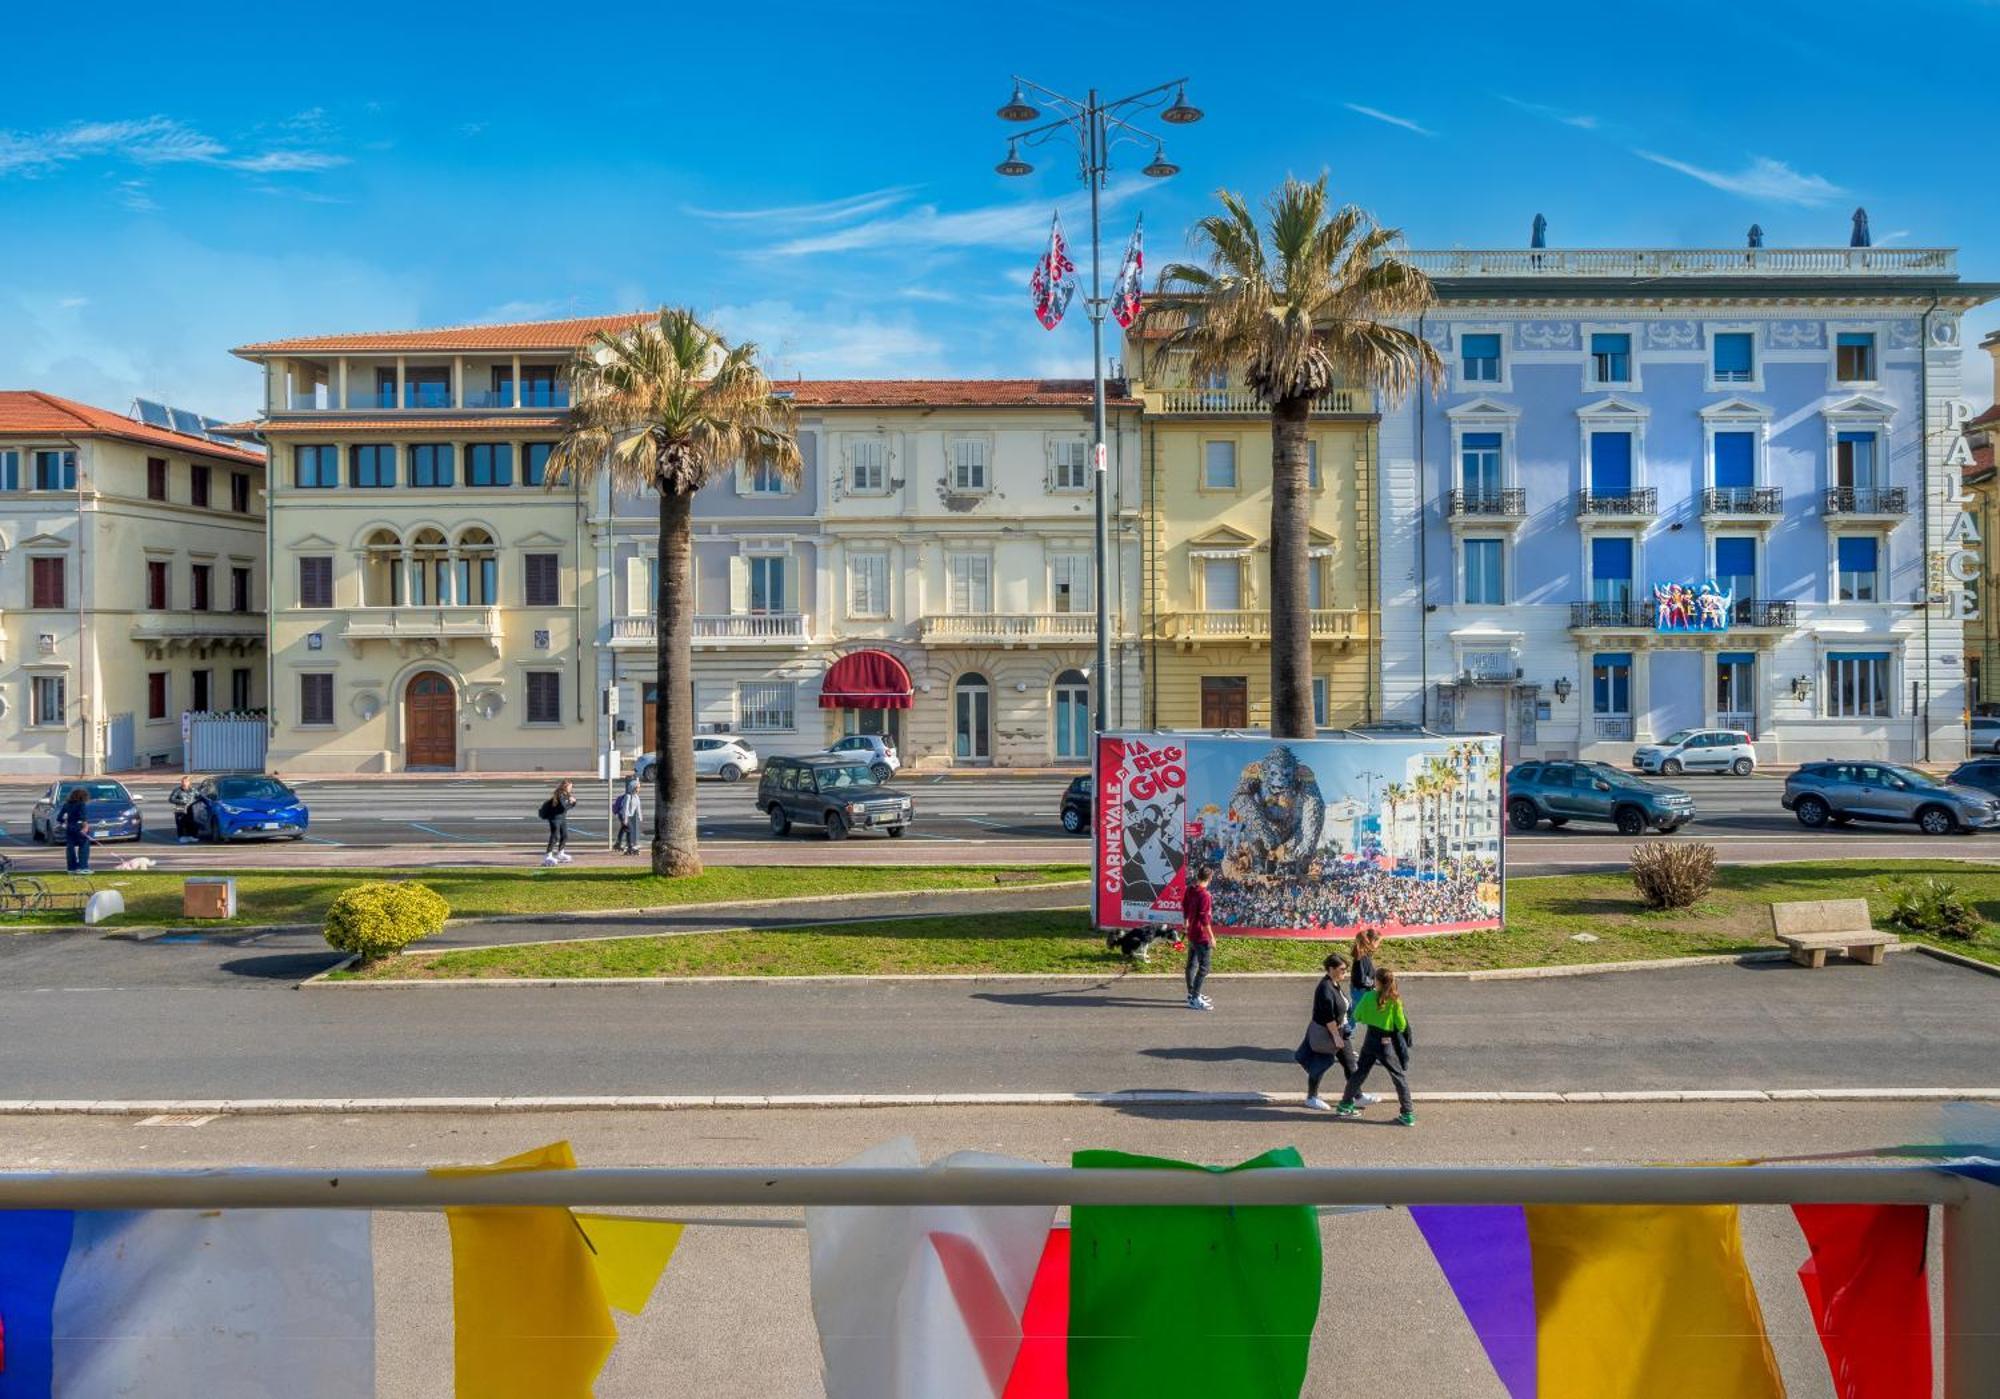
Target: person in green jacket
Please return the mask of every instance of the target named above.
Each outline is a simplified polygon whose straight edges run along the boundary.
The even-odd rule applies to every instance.
[[[1361,995],[1354,1009],[1355,1022],[1367,1028],[1354,1073],[1349,1075],[1337,1113],[1341,1118],[1358,1116],[1360,1090],[1375,1065],[1379,1062],[1390,1075],[1396,1091],[1400,1112],[1396,1122],[1404,1127],[1416,1125],[1406,1075],[1410,1051],[1413,1043],[1409,1017],[1392,970],[1383,967],[1377,971],[1376,988]]]

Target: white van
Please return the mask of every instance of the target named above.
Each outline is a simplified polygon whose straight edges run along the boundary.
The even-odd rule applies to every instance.
[[[1745,777],[1756,769],[1756,755],[1750,735],[1738,730],[1706,729],[1683,729],[1658,742],[1634,749],[1633,763],[1641,772],[1678,775],[1684,772],[1729,772]]]

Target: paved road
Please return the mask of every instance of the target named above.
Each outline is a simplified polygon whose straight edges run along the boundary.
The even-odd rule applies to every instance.
[[[587,1165],[834,1164],[899,1133],[914,1136],[926,1158],[972,1147],[1062,1164],[1077,1147],[1110,1147],[1229,1164],[1274,1146],[1297,1145],[1310,1165],[1633,1163],[1842,1150],[1940,1138],[1937,1111],[1909,1106],[1766,1104],[1668,1107],[1434,1107],[1413,1131],[1276,1109],[737,1111],[558,1115],[223,1118],[195,1128],[135,1126],[129,1119],[0,1118],[0,1165],[43,1169],[254,1164],[353,1167],[486,1161],[566,1137]],[[820,1399],[823,1391],[807,1286],[806,1242],[797,1211],[769,1209],[750,1215],[696,1209],[695,1219],[731,1218],[732,1227],[690,1227],[643,1317],[619,1318],[620,1344],[594,1392],[606,1399],[672,1394],[734,1399]],[[1350,1377],[1386,1344],[1396,1393],[1428,1399],[1505,1399],[1405,1211],[1324,1216],[1325,1287],[1304,1395],[1357,1393]],[[438,1215],[402,1213],[375,1216],[378,1392],[419,1399],[450,1399],[448,1244]],[[1743,1211],[1745,1254],[1791,1399],[1827,1399],[1833,1393],[1795,1275],[1807,1249],[1788,1208]],[[1940,1269],[1933,1269],[1933,1309],[1941,1307]]]
[[[9,958],[0,990],[0,1099],[901,1093],[1149,1089],[1284,1090],[1298,1082],[1289,1054],[1301,1032],[1311,984],[1269,979],[1218,980],[1215,1013],[1188,1012],[1174,976],[907,982],[720,983],[579,987],[293,988],[298,977],[326,960],[286,942],[83,940],[73,960],[51,950]],[[1906,952],[1878,970],[1845,965],[1814,973],[1784,965],[1720,965],[1537,980],[1423,980],[1412,997],[1419,1089],[1584,1091],[1627,1088],[1986,1087],[2000,1082],[2000,979]]]

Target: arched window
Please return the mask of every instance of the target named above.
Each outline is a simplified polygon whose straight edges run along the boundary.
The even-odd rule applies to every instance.
[[[954,686],[954,758],[975,763],[991,759],[991,689],[985,677],[975,671],[959,676]]]
[[[364,607],[401,606],[404,596],[404,554],[402,541],[393,529],[383,528],[372,532],[365,541],[362,562],[362,600]]]
[[[1055,758],[1068,760],[1088,760],[1091,731],[1091,709],[1089,681],[1080,670],[1071,669],[1060,672],[1054,683],[1052,702]]]
[[[456,585],[452,601],[466,605],[493,606],[499,602],[496,546],[492,535],[481,527],[471,527],[461,532],[458,539],[455,561]]]
[[[450,550],[443,533],[433,528],[425,528],[414,534],[409,543],[410,572],[408,602],[417,606],[442,605],[451,602]]]

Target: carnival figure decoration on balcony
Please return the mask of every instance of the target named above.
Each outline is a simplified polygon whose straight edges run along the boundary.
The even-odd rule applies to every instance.
[[[1656,608],[1656,630],[1663,633],[1718,632],[1728,630],[1734,599],[1734,590],[1724,591],[1711,578],[1698,586],[1681,583],[1655,584],[1653,590]]]

